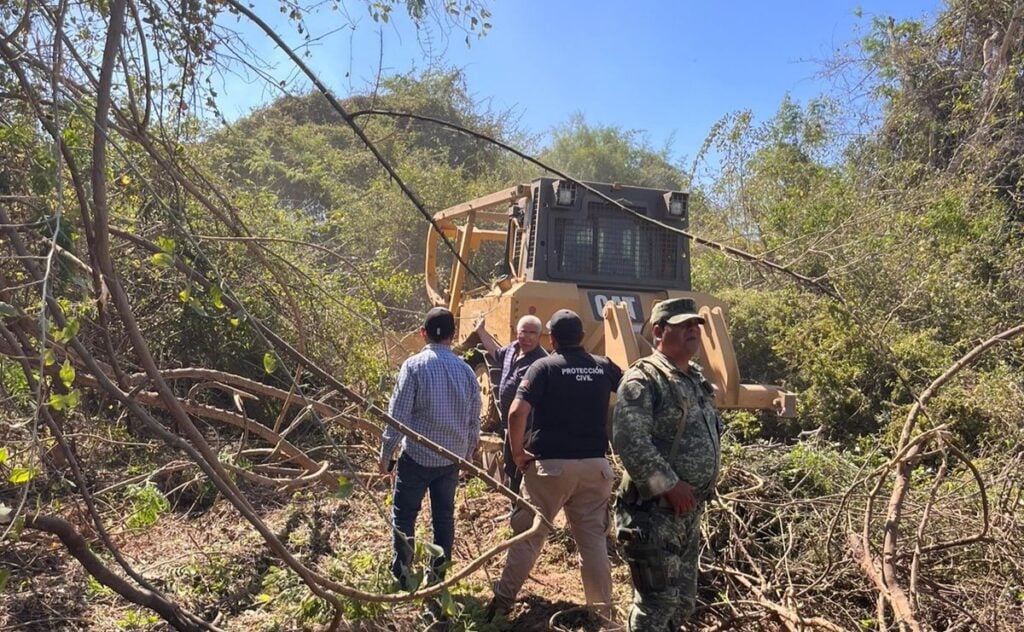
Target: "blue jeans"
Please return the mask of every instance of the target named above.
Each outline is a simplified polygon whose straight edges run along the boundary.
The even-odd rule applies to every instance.
[[[454,536],[454,502],[458,479],[458,464],[438,467],[426,467],[419,464],[404,453],[398,460],[392,506],[393,540],[395,555],[391,569],[401,588],[407,590],[408,571],[411,565],[415,548],[414,533],[416,520],[425,494],[429,490],[434,544],[443,549],[444,555],[433,560],[432,570],[436,578],[443,578],[444,566],[451,558]]]

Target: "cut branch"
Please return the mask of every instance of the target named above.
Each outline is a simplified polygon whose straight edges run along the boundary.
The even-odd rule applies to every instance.
[[[138,605],[152,610],[176,629],[186,631],[198,631],[210,626],[197,625],[176,605],[154,592],[134,586],[108,569],[92,551],[87,541],[67,521],[54,516],[30,515],[25,518],[25,527],[53,534],[57,536],[72,556],[80,562],[87,572],[103,585],[109,588],[127,600]]]

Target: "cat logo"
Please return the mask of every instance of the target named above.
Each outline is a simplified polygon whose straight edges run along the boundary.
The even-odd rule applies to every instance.
[[[645,321],[641,299],[638,294],[626,293],[613,294],[605,292],[592,291],[588,293],[595,320],[603,321],[603,311],[605,304],[611,301],[623,303],[626,305],[629,316],[634,325],[634,329],[637,329],[636,324],[642,326]]]

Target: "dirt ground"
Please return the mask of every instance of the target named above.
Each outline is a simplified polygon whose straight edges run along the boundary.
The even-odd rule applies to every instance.
[[[186,489],[171,497],[173,505],[150,526],[138,529],[115,523],[107,526],[128,562],[157,588],[173,596],[180,604],[214,621],[223,630],[322,630],[330,619],[330,609],[269,554],[260,537],[228,503],[213,495],[204,501],[200,491]],[[513,611],[489,623],[483,619],[492,584],[500,574],[504,554],[498,555],[452,588],[451,617],[443,626],[435,622],[422,601],[385,605],[345,602],[345,630],[357,630],[598,630],[598,619],[580,607],[584,601],[575,546],[561,515]],[[270,527],[294,550],[303,562],[342,583],[373,592],[391,591],[388,486],[379,480],[370,490],[358,490],[348,498],[325,497],[322,493],[301,492],[288,496],[252,490],[256,507]],[[0,550],[0,567],[13,571],[0,597],[0,632],[67,630],[100,631],[169,629],[153,612],[133,606],[90,578],[53,536],[26,530],[19,541]],[[508,525],[509,501],[475,479],[461,484],[457,497],[456,570],[512,535]],[[611,549],[619,621],[629,602],[628,570]],[[89,537],[92,530],[78,507],[64,507],[61,513]],[[425,499],[416,534],[429,536],[429,502]],[[126,513],[113,502],[106,507],[110,516]],[[107,554],[102,556],[112,569],[117,565]],[[94,538],[95,551],[103,550]]]

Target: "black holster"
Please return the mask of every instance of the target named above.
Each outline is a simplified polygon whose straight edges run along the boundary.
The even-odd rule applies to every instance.
[[[640,529],[620,528],[617,532],[617,538],[621,544],[624,558],[628,564],[634,587],[641,593],[658,592],[664,591],[668,586],[669,580],[664,562],[664,550],[657,542],[651,541]]]

